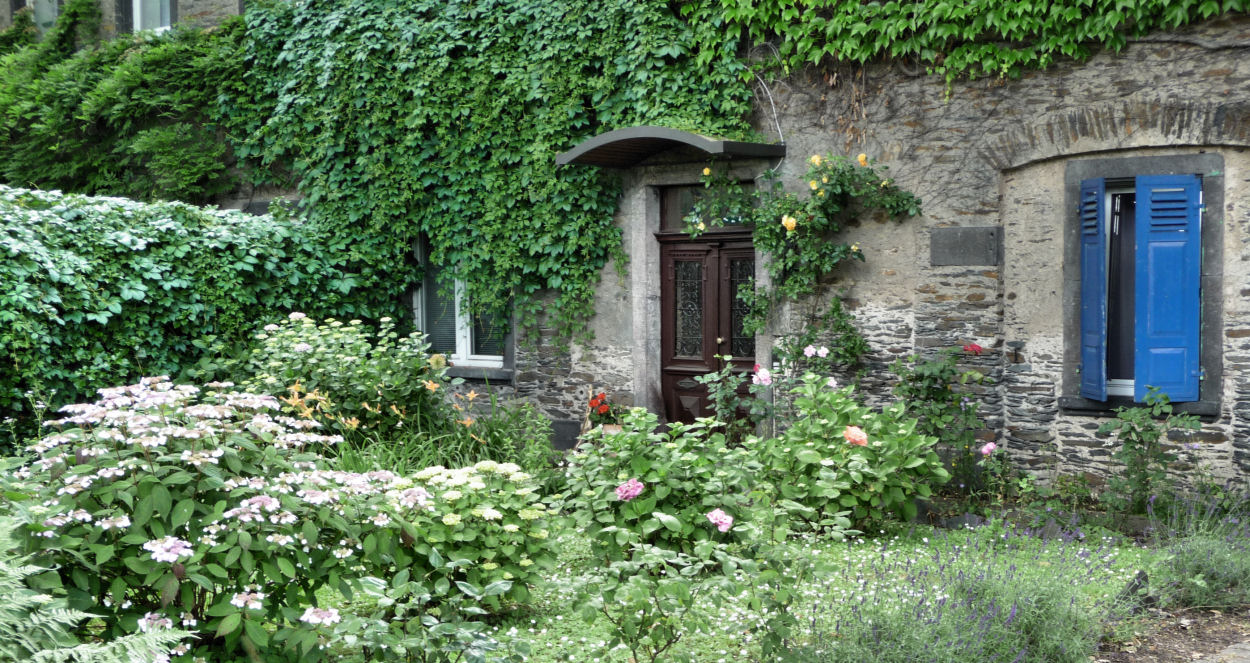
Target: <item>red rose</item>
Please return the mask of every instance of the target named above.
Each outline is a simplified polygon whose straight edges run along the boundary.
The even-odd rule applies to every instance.
[[[600,401],[598,399],[594,399],[592,398],[589,402],[589,406],[593,408],[596,407],[600,405]]]
[[[608,413],[610,409],[608,405],[604,404],[605,405],[600,405],[598,408],[598,413],[601,414],[606,414]]]
[[[600,392],[602,393],[598,394],[597,399],[601,401],[605,401],[607,400],[606,393]]]

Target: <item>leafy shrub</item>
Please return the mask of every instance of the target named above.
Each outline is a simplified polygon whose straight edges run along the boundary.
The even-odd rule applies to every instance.
[[[913,355],[895,362],[889,369],[900,377],[893,393],[900,398],[908,414],[918,419],[918,432],[939,439],[939,448],[960,487],[972,492],[982,487],[978,464],[980,457],[975,434],[981,427],[978,417],[978,404],[974,396],[955,386],[983,382],[984,376],[976,370],[960,370],[957,364],[959,355],[955,349],[944,349],[935,356],[926,359]],[[964,351],[979,355],[982,350],[977,344],[969,344]]]
[[[1113,457],[1124,464],[1124,476],[1114,476],[1108,481],[1110,489],[1102,498],[1114,507],[1136,513],[1145,513],[1149,504],[1167,490],[1170,482],[1167,472],[1169,465],[1179,457],[1164,445],[1168,431],[1174,429],[1196,429],[1201,427],[1196,416],[1185,414],[1173,414],[1168,396],[1152,386],[1144,399],[1144,407],[1116,407],[1116,418],[1103,423],[1097,431],[1101,434],[1115,431],[1117,444]]]
[[[172,373],[204,354],[226,354],[224,348],[241,341],[278,311],[298,308],[316,316],[343,315],[376,319],[388,314],[402,315],[403,280],[377,281],[365,267],[323,254],[321,232],[288,215],[258,216],[198,208],[176,203],[145,204],[122,200],[0,188],[0,213],[6,221],[0,231],[0,283],[0,354],[10,359],[14,370],[0,371],[0,413],[30,418],[23,394],[30,391],[56,396],[43,398],[55,406],[88,398],[98,387],[130,381],[146,373]]]
[[[794,391],[796,419],[779,437],[763,442],[758,453],[780,498],[799,503],[809,510],[806,518],[813,526],[828,527],[842,510],[849,510],[856,524],[876,523],[894,514],[910,520],[916,514],[914,498],[930,496],[932,484],[944,482],[950,477],[932,448],[937,440],[917,432],[917,420],[907,417],[903,406],[896,404],[878,413],[852,399],[853,387],[835,389],[820,377],[809,373]]]
[[[279,323],[266,325],[256,337],[258,342],[240,369],[251,376],[242,383],[248,390],[280,396],[299,384],[293,396],[316,391],[320,396],[308,405],[306,415],[336,428],[347,437],[387,437],[406,428],[422,432],[443,432],[452,424],[452,409],[444,397],[446,382],[446,359],[441,355],[430,356],[424,336],[416,332],[400,338],[390,317],[383,317],[376,331],[358,320],[344,322],[330,318],[319,323],[296,311]]]
[[[0,131],[0,177],[10,185],[147,199],[175,199],[200,204],[237,185],[225,136],[213,123],[218,95],[239,83],[246,66],[241,57],[242,19],[229,19],[213,30],[200,30],[182,26],[160,33],[140,32],[95,45],[99,11],[95,1],[69,2],[44,40],[15,50],[0,68],[0,116],[6,119]]]
[[[67,428],[31,446],[40,458],[14,474],[5,492],[27,523],[26,544],[41,561],[58,569],[47,582],[64,586],[71,608],[99,610],[105,636],[116,637],[167,620],[202,633],[195,653],[212,657],[257,652],[265,660],[317,661],[325,655],[320,646],[343,617],[334,609],[318,607],[317,590],[329,587],[350,596],[363,576],[390,577],[405,568],[435,605],[464,593],[493,606],[527,597],[526,586],[550,560],[544,509],[529,477],[512,464],[484,463],[465,469],[428,468],[409,480],[387,471],[360,474],[327,470],[318,450],[339,441],[339,436],[316,433],[318,422],[268,413],[279,405],[274,397],[173,384],[160,377],[131,386],[102,390],[100,402],[64,408],[71,415],[57,422]],[[484,589],[501,580],[512,581],[503,591]]]
[[[585,442],[569,456],[566,474],[568,500],[565,505],[578,525],[596,539],[607,559],[622,559],[632,544],[644,543],[690,554],[701,541],[749,540],[750,530],[740,522],[725,527],[714,523],[707,515],[718,510],[734,519],[743,519],[751,505],[749,494],[761,466],[744,448],[730,448],[716,421],[702,418],[693,424],[670,424],[666,432],[657,432],[658,416],[636,407],[625,416],[622,432],[604,434],[600,428],[588,433]]]
[[[130,663],[136,657],[154,658],[169,651],[171,647],[190,634],[180,630],[154,630],[124,637],[111,642],[78,644],[71,632],[75,626],[91,618],[90,614],[68,608],[63,597],[57,598],[30,588],[26,583],[46,569],[26,564],[28,559],[12,554],[18,543],[14,539],[15,523],[8,517],[0,518],[0,595],[5,598],[0,604],[0,663],[31,661],[35,663],[55,663],[73,661],[88,663]]]
[[[579,613],[587,623],[603,618],[610,624],[613,637],[604,645],[605,654],[621,644],[628,648],[634,661],[693,661],[689,654],[674,656],[668,651],[686,634],[707,626],[714,617],[698,605],[702,595],[726,590],[734,586],[729,577],[712,576],[695,583],[695,577],[714,570],[716,565],[704,559],[649,545],[640,545],[629,549],[627,559],[616,560],[603,567],[592,569],[575,583],[574,590]]]

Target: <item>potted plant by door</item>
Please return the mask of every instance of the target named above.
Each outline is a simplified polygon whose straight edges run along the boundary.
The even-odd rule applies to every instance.
[[[605,392],[601,392],[589,398],[587,418],[590,426],[601,426],[605,435],[622,432],[621,417],[623,408],[619,405],[610,402]]]

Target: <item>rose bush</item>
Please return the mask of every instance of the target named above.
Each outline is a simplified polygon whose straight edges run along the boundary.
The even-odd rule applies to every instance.
[[[164,378],[149,378],[136,385],[102,390],[99,402],[64,407],[67,417],[52,423],[62,428],[29,447],[37,459],[3,478],[6,506],[25,522],[25,546],[38,563],[58,570],[40,577],[49,586],[64,586],[71,607],[98,613],[105,638],[172,625],[199,632],[200,638],[180,661],[197,655],[223,661],[246,655],[268,661],[316,661],[325,656],[322,646],[335,640],[343,614],[319,604],[318,590],[333,587],[349,598],[367,576],[388,578],[406,569],[434,611],[442,603],[467,596],[488,609],[527,596],[526,587],[551,560],[546,513],[530,477],[514,465],[487,461],[463,469],[429,468],[408,479],[389,472],[354,473],[330,470],[318,451],[342,438],[318,432],[318,421],[282,415],[275,397],[231,391],[228,384],[174,385]]]
[[[752,507],[752,490],[761,466],[744,448],[730,448],[718,422],[704,418],[693,424],[671,424],[666,432],[657,432],[658,416],[636,407],[625,415],[622,432],[605,435],[596,429],[586,435],[586,441],[569,458],[566,472],[567,496],[564,506],[576,523],[598,541],[608,559],[623,559],[633,543],[649,544],[689,554],[702,541],[745,541],[752,537],[746,514]],[[717,511],[740,520],[736,526],[718,530],[718,523],[709,521],[707,514]]]
[[[878,413],[852,399],[853,387],[835,388],[825,378],[809,372],[793,391],[795,419],[778,438],[753,443],[780,498],[806,506],[810,512],[794,511],[815,527],[836,525],[839,512],[847,509],[858,526],[880,521],[893,514],[910,520],[915,514],[914,498],[930,496],[932,484],[943,484],[949,477],[933,447],[937,439],[916,433],[917,420],[905,416],[903,406],[895,404]]]

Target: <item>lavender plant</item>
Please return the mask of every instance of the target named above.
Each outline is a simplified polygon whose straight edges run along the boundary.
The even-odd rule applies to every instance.
[[[61,429],[29,447],[37,459],[3,478],[7,505],[25,522],[25,545],[39,563],[57,568],[56,582],[66,590],[71,608],[97,610],[106,638],[178,625],[201,635],[194,648],[175,660],[247,658],[270,661],[318,661],[340,634],[341,612],[322,604],[318,592],[329,589],[350,597],[366,576],[388,577],[406,568],[434,607],[465,595],[487,610],[527,598],[527,586],[550,561],[546,511],[529,477],[517,465],[485,462],[463,469],[428,468],[408,479],[386,470],[361,474],[330,470],[320,451],[341,441],[340,435],[320,433],[318,421],[282,415],[275,397],[232,391],[229,384],[174,385],[165,378],[149,378],[136,385],[102,390],[99,402],[63,407],[68,416],[53,423]]]

